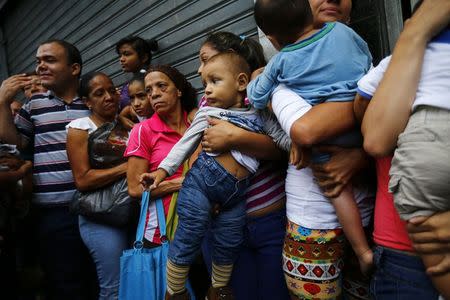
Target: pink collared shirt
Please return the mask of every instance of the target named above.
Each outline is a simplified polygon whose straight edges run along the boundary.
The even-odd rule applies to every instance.
[[[165,158],[172,148],[182,136],[169,127],[163,122],[159,116],[155,113],[148,119],[135,125],[131,131],[124,157],[129,157],[134,156],[146,159],[149,163],[149,171],[156,170],[161,161]],[[146,222],[145,234],[144,235],[146,239],[154,243],[160,243],[160,237],[157,219],[155,202],[151,200],[149,207]],[[166,217],[170,204],[172,193],[163,197],[163,201]],[[183,165],[171,176],[166,179],[172,179],[182,176]],[[190,125],[187,117],[187,113],[183,112],[184,121],[187,127]]]

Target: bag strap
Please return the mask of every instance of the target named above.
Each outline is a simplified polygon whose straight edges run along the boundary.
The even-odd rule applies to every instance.
[[[156,200],[156,204],[158,223],[160,231],[160,238],[162,243],[167,243],[166,224],[165,216],[164,212],[164,208],[163,203],[161,198],[159,198]]]
[[[136,238],[134,244],[134,248],[139,248],[139,249],[143,247],[143,239],[144,235],[146,218],[148,209],[150,195],[150,191],[144,190],[142,194],[141,207],[139,220],[136,232]]]
[[[177,211],[177,200],[179,192],[180,191],[177,191],[172,194],[172,196],[167,216],[166,225],[167,237],[171,242],[174,238],[175,232],[178,225],[178,215],[176,209]],[[182,175],[185,176],[185,175],[189,170],[189,159],[187,159],[183,164],[183,168]]]
[[[150,198],[150,191],[144,190],[142,194],[141,207],[140,215],[136,233],[136,238],[134,244],[134,249],[142,249],[143,245],[143,240],[144,236],[146,219]],[[163,243],[167,242],[166,232],[166,228],[164,210],[162,199],[158,198],[155,202],[156,202],[157,214],[161,237],[161,242]]]

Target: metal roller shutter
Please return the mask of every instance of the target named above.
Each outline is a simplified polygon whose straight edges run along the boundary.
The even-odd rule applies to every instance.
[[[160,50],[153,55],[153,64],[169,64],[176,67],[189,78],[196,88],[201,89],[201,83],[196,73],[198,66],[197,53],[202,42],[209,32],[221,30],[230,31],[239,35],[256,36],[257,31],[253,16],[253,0],[230,0],[226,1],[210,0],[196,0],[192,1],[172,0],[159,1],[155,0],[140,1],[110,0],[99,1],[85,0],[74,1],[60,0],[9,1],[2,11],[2,24],[8,73],[13,74],[33,70],[35,66],[35,52],[40,42],[50,38],[64,39],[76,45],[82,53],[83,61],[83,72],[94,70],[102,71],[112,76],[116,84],[120,85],[127,80],[127,75],[122,72],[115,51],[115,42],[128,35],[138,35],[147,39],[154,38],[158,41]]]
[[[18,0],[12,1],[0,0],[0,79],[4,79],[9,74],[14,74],[34,69],[34,56],[39,43],[50,38],[64,39],[76,45],[82,53],[84,64],[84,72],[95,70],[102,71],[112,76],[117,85],[123,84],[128,76],[121,71],[114,48],[115,43],[121,38],[128,35],[138,35],[146,39],[154,38],[158,40],[160,49],[154,56],[153,64],[171,64],[184,73],[197,89],[201,89],[201,82],[195,71],[198,66],[197,53],[202,42],[208,33],[213,31],[224,30],[257,38],[257,31],[253,16],[253,0],[229,0],[225,1],[211,0],[147,0],[143,1],[127,0]],[[368,42],[374,57],[374,64],[391,52],[402,26],[402,9],[409,8],[418,0],[353,0],[353,9],[351,25]]]

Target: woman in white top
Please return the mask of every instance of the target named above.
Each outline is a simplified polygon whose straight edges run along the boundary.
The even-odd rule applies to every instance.
[[[80,97],[82,97],[91,112],[90,116],[74,120],[67,125],[67,152],[77,188],[80,192],[92,191],[105,186],[125,177],[128,163],[122,158],[128,137],[128,133],[125,129],[123,135],[115,134],[112,142],[116,149],[122,147],[122,152],[117,155],[115,166],[106,168],[96,169],[90,165],[88,146],[88,139],[90,134],[103,124],[116,121],[119,105],[120,97],[110,78],[102,73],[88,73],[82,77],[79,90]],[[81,236],[89,251],[96,266],[98,279],[100,288],[99,299],[117,299],[119,282],[119,259],[122,252],[128,245],[128,229],[124,227],[115,227],[94,222],[79,215],[79,227]],[[108,141],[112,139],[111,135]]]
[[[356,274],[358,266],[350,266],[352,262],[345,260],[349,267],[343,272],[345,256],[351,256],[351,249],[346,247],[345,237],[334,208],[328,197],[338,196],[340,192],[332,196],[327,186],[323,192],[323,179],[329,171],[325,165],[313,164],[300,170],[296,166],[296,159],[291,158],[291,163],[288,167],[286,179],[286,212],[288,221],[282,260],[286,283],[293,299],[334,299],[344,297],[368,298],[367,284],[361,280],[363,276]],[[355,124],[352,108],[352,102],[326,103],[312,107],[292,91],[281,85],[273,92],[271,100],[272,108],[282,127],[295,144],[307,148],[352,129]],[[352,0],[331,1],[309,0],[314,20],[314,26],[318,29],[322,28],[326,22],[349,22]],[[364,228],[369,225],[372,213],[374,196],[367,183],[362,184],[353,182],[353,193]]]

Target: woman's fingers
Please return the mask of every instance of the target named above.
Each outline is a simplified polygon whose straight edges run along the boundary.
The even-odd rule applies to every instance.
[[[449,253],[450,249],[450,244],[442,243],[431,242],[427,243],[413,243],[413,247],[417,253],[424,254],[442,254]]]
[[[450,255],[445,255],[444,257],[439,264],[428,268],[426,272],[430,275],[440,275],[446,273],[450,271]]]

